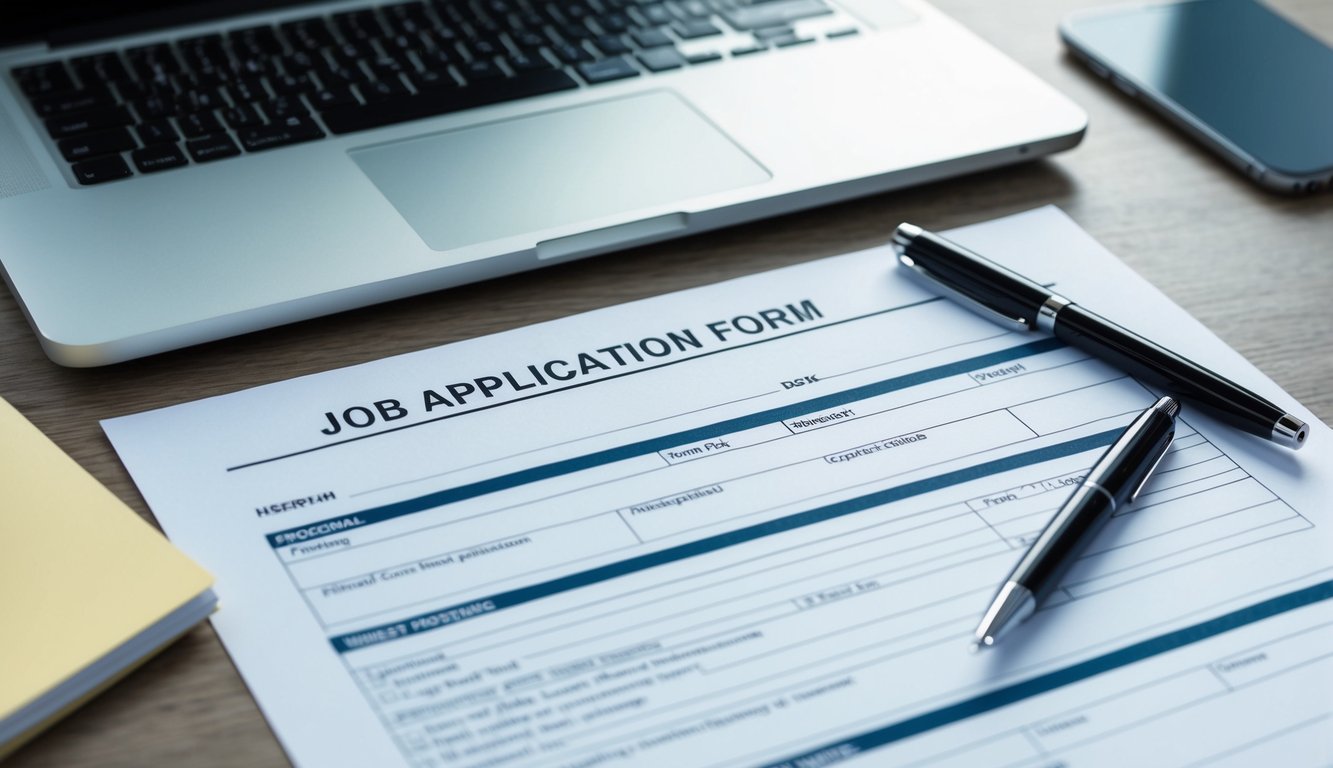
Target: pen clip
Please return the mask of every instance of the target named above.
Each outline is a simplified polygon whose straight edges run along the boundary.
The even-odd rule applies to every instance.
[[[1159,454],[1154,461],[1152,465],[1129,496],[1127,503],[1132,505],[1141,493],[1149,479],[1154,475],[1158,467],[1168,451],[1174,439],[1174,434],[1172,438],[1167,440],[1163,445]]]
[[[917,262],[901,248],[897,248],[897,257],[900,264],[908,270],[908,275],[931,291],[944,295],[976,313],[1004,327],[1022,331],[1034,330],[1024,318],[1007,315],[958,290]]]

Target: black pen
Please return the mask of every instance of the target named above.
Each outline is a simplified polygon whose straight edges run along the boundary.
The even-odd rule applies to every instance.
[[[900,264],[914,275],[926,279],[936,292],[944,293],[986,317],[1014,330],[1050,332],[1061,340],[1106,361],[1142,379],[1202,407],[1216,417],[1240,429],[1297,450],[1305,443],[1309,427],[1301,420],[1258,395],[1225,378],[1074,303],[1039,284],[935,234],[908,223],[898,225],[893,240]]]
[[[1166,452],[1174,436],[1179,403],[1170,397],[1162,397],[1137,417],[1089,471],[1087,476],[1041,532],[1001,586],[977,628],[973,645],[974,650],[992,645],[1004,631],[1029,617],[1058,585],[1061,578],[1080,552],[1119,507],[1134,501]]]

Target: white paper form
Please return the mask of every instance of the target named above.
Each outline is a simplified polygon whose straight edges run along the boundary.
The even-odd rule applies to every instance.
[[[1309,446],[1299,454],[1217,425],[1186,407],[1174,446],[1136,506],[1117,516],[1068,575],[1058,598],[989,654],[968,655],[967,640],[1000,579],[1089,465],[1155,394],[1130,377],[1050,338],[1005,331],[903,280],[886,248],[843,256],[381,361],[107,422],[104,427],[169,536],[217,575],[217,629],[289,754],[302,765],[822,765],[863,755],[868,762],[948,762],[967,747],[972,763],[1094,762],[1117,752],[1149,681],[1186,704],[1170,745],[1147,743],[1164,765],[1270,748],[1331,760],[1327,694],[1253,717],[1256,698],[1328,678],[1333,551],[1327,500],[1333,496],[1333,435],[1246,362],[1098,246],[1057,210],[1044,209],[955,232],[960,241],[1240,381],[1313,423]],[[1251,690],[1234,684],[1245,665],[1211,674],[1233,694],[1204,699],[1208,669],[1252,647],[1283,644],[1306,663]]]

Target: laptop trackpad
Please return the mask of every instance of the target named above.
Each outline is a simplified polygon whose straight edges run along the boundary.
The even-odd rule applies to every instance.
[[[679,96],[668,90],[641,94],[459,129],[351,151],[351,157],[432,249],[447,250],[564,225],[595,221],[602,217],[762,182],[771,177],[767,171]]]

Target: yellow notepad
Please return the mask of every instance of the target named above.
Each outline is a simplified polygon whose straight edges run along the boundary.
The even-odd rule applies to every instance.
[[[11,751],[55,719],[113,682],[211,613],[216,604],[210,575],[179,551],[70,458],[6,402],[0,398],[0,627],[0,757]]]

